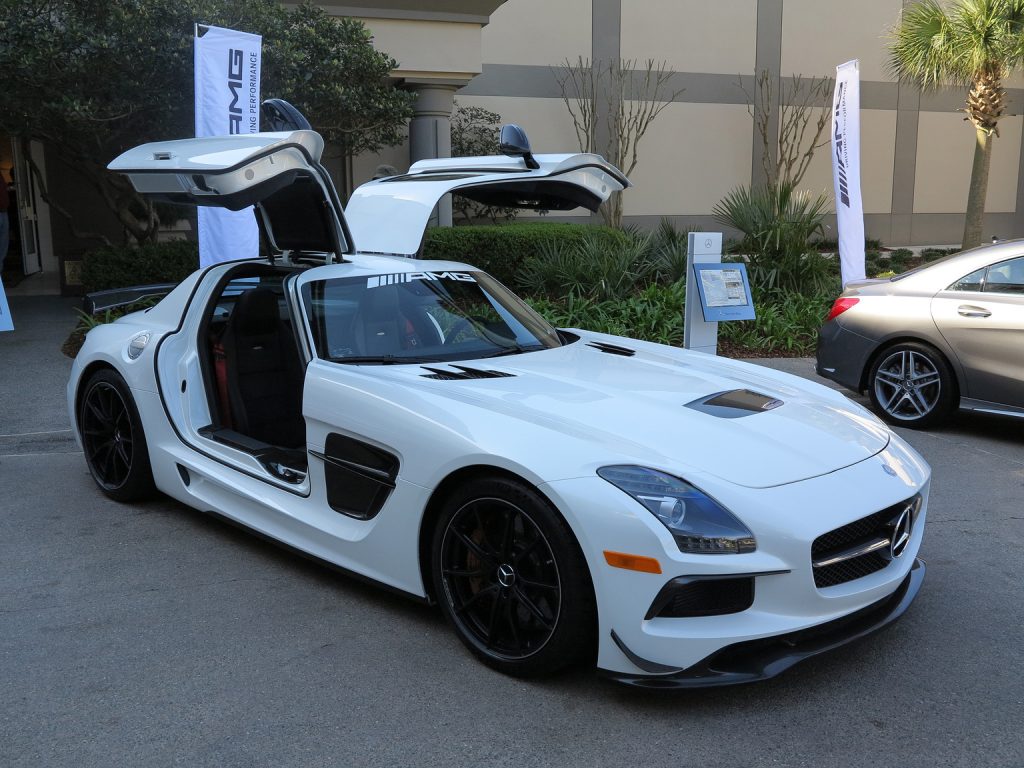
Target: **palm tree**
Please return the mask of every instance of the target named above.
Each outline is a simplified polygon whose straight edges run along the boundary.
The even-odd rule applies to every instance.
[[[998,121],[1003,115],[1006,95],[1001,83],[1009,72],[1024,61],[1024,0],[960,0],[944,5],[936,0],[923,0],[904,9],[893,33],[889,49],[889,69],[894,76],[916,82],[924,91],[951,84],[970,88],[964,111],[967,119],[976,129],[976,140],[963,239],[963,249],[980,246],[993,139],[998,136]]]

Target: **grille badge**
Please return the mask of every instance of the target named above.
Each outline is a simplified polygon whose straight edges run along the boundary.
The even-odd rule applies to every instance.
[[[906,507],[896,520],[891,538],[890,553],[893,559],[900,557],[904,552],[910,540],[913,521],[913,514],[914,506],[913,502]]]

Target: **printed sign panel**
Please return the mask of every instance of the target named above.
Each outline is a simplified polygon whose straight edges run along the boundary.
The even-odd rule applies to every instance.
[[[754,320],[755,314],[745,264],[739,263],[694,263],[693,267],[704,319],[707,322],[735,320]]]
[[[832,139],[831,140],[835,198],[842,280],[843,285],[865,277],[864,221],[861,188],[860,159],[860,136],[859,61],[853,60],[837,67],[833,107]]]

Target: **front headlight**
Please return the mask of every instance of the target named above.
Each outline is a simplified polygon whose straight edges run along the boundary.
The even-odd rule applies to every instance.
[[[730,512],[709,496],[683,480],[656,470],[637,466],[620,465],[604,467],[598,470],[598,475],[638,501],[668,528],[682,552],[702,554],[733,554],[756,551],[756,542],[752,533]]]

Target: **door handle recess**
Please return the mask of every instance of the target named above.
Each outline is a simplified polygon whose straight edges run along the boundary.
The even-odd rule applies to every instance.
[[[991,311],[981,307],[970,305],[962,305],[958,307],[958,315],[965,317],[984,318],[991,316]]]

